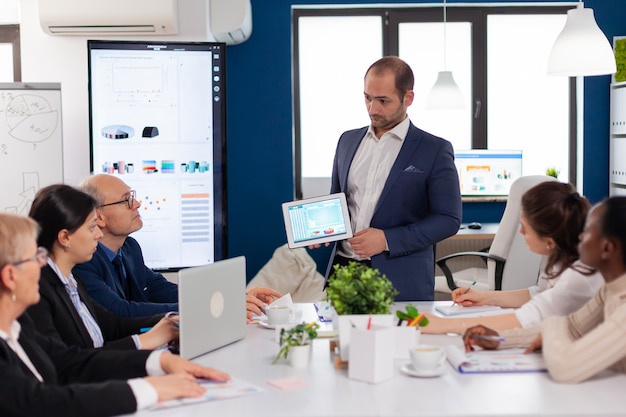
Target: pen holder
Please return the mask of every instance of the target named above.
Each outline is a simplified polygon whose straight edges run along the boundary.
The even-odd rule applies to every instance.
[[[395,328],[378,326],[374,325],[370,330],[355,328],[350,331],[351,346],[349,354],[348,374],[348,378],[375,384],[393,377],[394,369],[393,370]]]
[[[396,360],[401,359],[410,359],[409,350],[419,344],[421,332],[419,327],[415,326],[398,326],[394,328],[395,330],[395,353],[394,357]]]

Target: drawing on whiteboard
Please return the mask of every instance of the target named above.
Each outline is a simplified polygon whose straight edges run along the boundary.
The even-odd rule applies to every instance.
[[[40,187],[39,174],[38,172],[22,172],[22,189],[18,194],[18,198],[21,199],[17,204],[18,205],[4,207],[4,211],[10,213],[21,215],[27,215],[36,194]]]
[[[48,101],[43,96],[32,94],[20,94],[12,98],[5,108],[5,119],[10,129],[7,133],[17,140],[24,142],[33,143],[36,148],[36,143],[44,141],[51,137],[55,133],[59,119],[59,112],[51,107]]]

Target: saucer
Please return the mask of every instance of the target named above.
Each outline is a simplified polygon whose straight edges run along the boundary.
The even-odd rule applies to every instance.
[[[438,367],[434,369],[430,370],[418,370],[414,368],[412,364],[408,363],[410,364],[403,365],[400,369],[402,372],[410,376],[419,377],[437,377],[442,375],[447,372],[447,364],[443,363]]]
[[[272,330],[277,328],[275,327],[287,326],[291,326],[294,324],[291,322],[282,325],[278,325],[270,324],[268,320],[267,319],[263,319],[258,322],[259,326],[260,326],[267,329],[271,329]]]

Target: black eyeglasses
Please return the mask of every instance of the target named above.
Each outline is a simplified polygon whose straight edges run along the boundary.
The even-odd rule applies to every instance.
[[[39,264],[40,265],[44,265],[47,261],[48,251],[46,248],[42,247],[38,247],[37,250],[36,254],[32,257],[28,258],[12,263],[13,266],[17,266],[28,262],[33,261]]]
[[[129,195],[128,197],[122,200],[110,203],[100,205],[99,208],[118,204],[127,203],[129,209],[132,209],[135,201],[136,199],[136,191],[134,190],[130,190]]]

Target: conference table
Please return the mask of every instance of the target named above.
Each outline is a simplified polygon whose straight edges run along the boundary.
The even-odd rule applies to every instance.
[[[314,339],[309,365],[304,369],[295,369],[284,360],[272,365],[278,349],[274,331],[255,324],[249,324],[244,339],[194,359],[198,363],[228,372],[233,377],[253,384],[263,389],[261,393],[241,397],[181,406],[157,411],[143,411],[135,415],[158,417],[252,416],[257,417],[316,417],[349,416],[360,417],[447,416],[626,416],[626,375],[606,371],[585,382],[577,384],[562,384],[554,382],[547,373],[461,374],[447,364],[448,369],[441,377],[423,378],[407,376],[399,370],[410,360],[395,360],[394,378],[374,385],[349,379],[347,368],[336,368],[329,338]],[[460,335],[421,335],[419,342],[444,346],[450,344],[463,347]],[[305,383],[306,387],[290,390],[282,390],[268,384],[269,380],[280,380],[286,378],[294,378]],[[315,320],[317,316],[312,304],[296,304],[304,320]],[[421,311],[433,312],[437,303],[447,304],[451,302],[411,302]],[[404,308],[404,303],[398,303],[393,309]],[[322,323],[322,330],[331,324]]]

